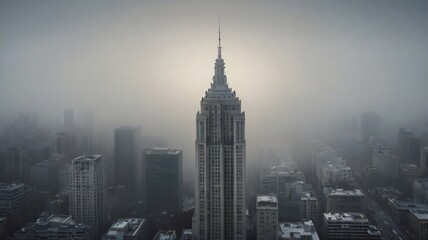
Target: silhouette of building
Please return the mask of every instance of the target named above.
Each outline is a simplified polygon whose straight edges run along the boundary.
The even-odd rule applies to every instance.
[[[379,135],[381,130],[382,124],[382,119],[377,113],[373,112],[366,112],[361,115],[361,127],[362,139],[364,143],[368,143],[370,139],[370,137],[374,136],[375,137]]]
[[[398,154],[400,159],[400,163],[405,164],[412,164],[419,165],[420,163],[420,157],[421,145],[420,140],[419,138],[415,136],[415,134],[411,132],[405,131],[405,129],[401,128],[398,133],[397,136],[397,144]]]
[[[388,148],[383,148],[379,146],[377,146],[373,151],[373,167],[374,167],[384,176],[390,178],[398,178],[399,162],[398,156],[395,153],[392,149]]]
[[[146,211],[152,213],[159,213],[163,212],[176,213],[180,212],[182,208],[182,150],[163,148],[153,148],[145,151],[143,167],[144,171],[143,178],[144,176],[144,196],[146,207]]]
[[[219,239],[228,240],[239,240],[246,239],[246,228],[245,173],[246,165],[245,114],[241,110],[241,101],[229,87],[224,73],[225,65],[221,55],[220,37],[219,36],[218,56],[215,63],[215,73],[212,84],[201,101],[201,107],[196,116],[196,165],[195,206],[193,234],[197,240],[215,240]]]
[[[105,220],[106,214],[105,210],[106,198],[106,178],[103,161],[101,155],[92,155],[90,156],[81,156],[73,159],[70,172],[71,174],[70,209],[70,214],[76,222],[90,225],[93,227],[95,236],[98,239],[103,232],[105,225]]]
[[[114,134],[115,154],[115,181],[117,185],[126,185],[128,188],[133,189],[140,187],[141,183],[141,179],[140,178],[142,169],[141,140],[141,127],[122,127],[116,129]]]

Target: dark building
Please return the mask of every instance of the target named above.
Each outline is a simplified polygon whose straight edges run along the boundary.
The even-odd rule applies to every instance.
[[[178,213],[182,208],[182,150],[163,148],[155,148],[144,151],[144,162],[143,166],[144,172],[144,194],[145,204],[147,212],[155,214],[165,212]]]
[[[141,154],[141,127],[122,127],[115,129],[114,133],[115,155],[114,161],[115,163],[115,183],[118,185],[125,185],[130,188],[134,189],[141,186],[141,161],[142,163]]]
[[[401,128],[398,133],[397,136],[397,146],[398,154],[400,159],[400,163],[405,163],[419,165],[420,163],[420,152],[421,148],[420,139],[416,137],[414,133],[405,131],[405,129]]]

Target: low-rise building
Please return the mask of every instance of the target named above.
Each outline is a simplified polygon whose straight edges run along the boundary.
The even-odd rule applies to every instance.
[[[101,239],[104,240],[145,240],[147,237],[147,223],[146,219],[136,218],[129,218],[127,219],[120,219],[113,224],[106,232]]]
[[[190,229],[183,229],[181,235],[180,240],[192,240],[193,236],[192,235],[192,230]]]
[[[326,212],[361,212],[363,207],[362,208],[362,203],[365,197],[363,193],[358,189],[347,190],[341,189],[328,188],[324,188],[324,194],[325,202],[324,204]]]
[[[417,203],[408,201],[404,201],[395,199],[389,199],[388,203],[392,213],[392,215],[395,221],[400,225],[404,226],[408,225],[409,221],[409,215],[411,210],[428,210],[428,206],[424,204]]]
[[[94,239],[92,228],[91,226],[82,224],[78,224],[74,222],[71,216],[67,215],[52,215],[49,217],[43,217],[38,219],[35,223],[29,224],[18,231],[14,234],[14,239],[19,240],[32,240],[36,239],[55,240],[90,240]]]
[[[311,220],[307,220],[309,221],[297,222],[284,222],[279,224],[279,239],[282,240],[302,240],[300,239],[309,240],[319,240],[319,237],[317,233],[314,225]]]
[[[427,204],[428,202],[428,179],[426,178],[422,179],[418,179],[413,182],[412,189],[412,193],[415,200],[420,203],[424,203]]]
[[[155,236],[154,236],[153,240],[176,240],[176,232],[173,230],[159,230]]]
[[[381,239],[381,233],[376,227],[369,225],[369,221],[365,215],[361,213],[323,213],[323,219],[324,235],[326,239],[332,240],[337,239],[347,239],[351,240],[355,239]]]
[[[410,210],[409,219],[409,226],[411,230],[418,240],[419,239],[428,239],[428,210]]]

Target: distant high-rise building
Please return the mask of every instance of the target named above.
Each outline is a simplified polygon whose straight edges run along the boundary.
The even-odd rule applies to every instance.
[[[105,210],[106,198],[106,178],[103,161],[101,155],[94,155],[90,156],[83,156],[73,159],[70,172],[71,172],[70,210],[70,214],[76,222],[90,225],[94,228],[95,238],[98,239],[103,232],[105,226],[106,214]]]
[[[424,147],[421,151],[420,167],[423,172],[425,177],[428,177],[428,147]]]
[[[144,193],[144,197],[147,211],[151,213],[171,212],[176,213],[180,212],[182,208],[182,150],[163,148],[153,148],[145,151],[144,156],[143,171],[144,169],[144,187],[143,185]]]
[[[257,214],[257,240],[269,240],[278,238],[278,200],[276,195],[257,195],[257,204],[256,208]]]
[[[215,73],[212,84],[201,101],[201,107],[196,116],[196,166],[195,207],[195,221],[193,227],[193,234],[196,240],[215,240],[219,239],[226,240],[241,240],[246,239],[246,197],[245,182],[246,158],[245,123],[245,113],[241,111],[241,101],[228,85],[224,71],[225,65],[221,55],[221,47],[219,41],[218,56],[215,63]]]
[[[31,160],[27,158],[25,150],[20,148],[10,148],[3,154],[4,170],[2,175],[3,180],[10,181],[18,181],[27,182],[30,180],[30,176]]]
[[[74,113],[73,109],[66,109],[64,112],[64,127],[65,131],[70,132],[74,130]]]
[[[141,186],[142,179],[141,178],[142,165],[141,144],[141,127],[122,127],[115,129],[114,135],[115,153],[114,163],[115,161],[115,180],[116,184],[121,185],[125,185],[129,188],[134,189]]]
[[[397,178],[398,176],[399,165],[399,161],[398,157],[392,149],[387,148],[383,148],[379,146],[377,146],[373,151],[373,167],[374,167],[381,173],[386,177],[393,178]]]
[[[377,113],[373,112],[366,112],[361,115],[361,129],[363,141],[364,143],[368,143],[371,136],[378,136],[380,133],[382,125],[382,119]]]
[[[60,188],[60,177],[59,179],[60,166],[58,162],[50,160],[46,160],[35,164],[31,166],[30,173],[30,181],[31,185],[36,187],[41,190],[49,191],[53,193],[57,193]]]
[[[14,239],[19,240],[33,240],[37,239],[56,240],[90,240],[94,239],[91,225],[80,224],[73,221],[72,217],[68,215],[63,215],[55,214],[46,218],[46,217],[39,218],[36,222],[27,225],[14,234]]]
[[[66,163],[70,163],[72,159],[76,157],[77,156],[76,151],[76,141],[75,137],[73,133],[61,132],[55,132],[51,137],[51,149],[50,147],[51,154],[51,158],[60,162],[61,164],[62,165]]]
[[[107,231],[100,240],[147,240],[147,220],[140,218],[130,218],[128,219],[120,219],[115,222]]]
[[[401,128],[398,133],[397,136],[397,144],[398,154],[400,159],[400,163],[405,164],[403,163],[419,165],[420,163],[420,153],[421,149],[420,138],[416,137],[414,133],[408,132]]]

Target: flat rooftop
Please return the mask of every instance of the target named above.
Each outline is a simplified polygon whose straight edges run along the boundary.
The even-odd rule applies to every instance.
[[[160,230],[155,236],[153,239],[154,240],[172,240],[176,239],[176,232],[173,230]]]
[[[414,216],[420,220],[428,220],[428,210],[417,209],[413,209],[409,211],[412,212],[410,213],[414,215]]]
[[[5,183],[0,183],[0,190],[5,190],[9,191],[17,189],[24,186],[26,184],[22,183],[9,183],[11,184]]]
[[[140,230],[145,223],[146,225],[146,220],[141,218],[130,218],[126,219],[120,219],[118,220],[111,226],[107,232],[107,237],[115,237],[118,232],[124,232],[125,237],[126,236],[135,236]]]
[[[364,194],[358,189],[346,190],[338,188],[337,189],[333,188],[325,188],[324,192],[330,197],[342,196],[345,197],[349,196],[350,197],[364,197]]]
[[[176,155],[182,152],[182,150],[180,149],[173,149],[165,147],[154,147],[156,148],[151,148],[146,150],[146,154],[161,154]]]
[[[279,235],[283,238],[286,239],[298,239],[302,238],[307,239],[308,236],[312,236],[312,240],[319,240],[319,237],[311,220],[307,221],[299,222],[287,222],[279,223],[280,229]],[[302,236],[307,236],[305,237]]]
[[[420,203],[411,202],[409,201],[405,201],[394,199],[390,199],[389,202],[389,204],[401,210],[410,210],[415,209],[424,210],[428,210],[428,205]]]
[[[366,216],[362,213],[324,213],[324,219],[326,219],[329,221],[336,221],[351,222],[349,221],[356,222],[367,222],[368,224],[368,220]]]

